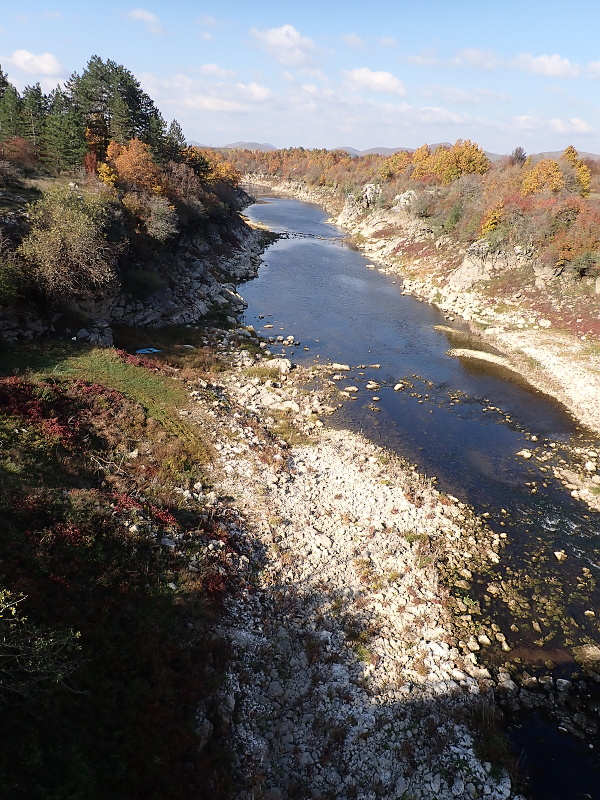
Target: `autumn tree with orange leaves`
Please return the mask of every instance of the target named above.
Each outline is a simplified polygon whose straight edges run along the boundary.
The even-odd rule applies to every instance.
[[[132,139],[127,145],[123,146],[119,153],[114,159],[114,166],[120,181],[127,183],[151,193],[160,194],[162,190],[162,179],[160,171],[153,158],[149,146],[138,139]]]

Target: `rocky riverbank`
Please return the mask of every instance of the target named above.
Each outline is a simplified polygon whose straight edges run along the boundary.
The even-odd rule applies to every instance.
[[[342,210],[328,190],[291,182],[278,182],[261,176],[252,179],[279,193],[320,204],[334,216],[331,221],[352,233],[359,248],[380,267],[402,277],[406,291],[470,323],[472,333],[485,345],[495,346],[504,353],[519,372],[536,387],[558,399],[585,425],[600,433],[600,411],[594,399],[600,395],[600,372],[598,358],[598,337],[600,333],[600,280],[586,279],[581,296],[572,298],[571,308],[558,313],[552,306],[549,295],[561,292],[562,282],[552,283],[554,272],[538,262],[534,253],[522,247],[514,248],[514,252],[492,252],[480,241],[466,249],[453,242],[449,236],[435,237],[426,220],[416,218],[409,212],[410,192],[399,197],[395,206],[385,210],[369,204],[368,198],[348,198]],[[524,269],[531,275],[532,292],[516,285],[510,293],[496,286],[498,277]],[[543,309],[531,307],[542,298],[549,307]],[[498,289],[496,297],[490,295],[489,289]]]
[[[322,205],[332,216],[332,221],[350,233],[356,244],[372,262],[372,266],[403,278],[403,291],[438,307],[447,314],[450,351],[460,358],[499,359],[500,365],[546,394],[556,398],[584,426],[597,435],[600,431],[600,408],[597,399],[600,395],[600,280],[584,279],[575,286],[572,278],[562,280],[537,260],[536,253],[524,247],[515,247],[513,252],[491,252],[485,242],[476,242],[466,249],[446,235],[436,237],[426,221],[410,214],[411,192],[401,195],[391,209],[379,209],[374,201],[373,187],[366,187],[362,198],[348,197],[342,209],[330,189],[307,186],[299,182],[279,182],[266,176],[248,176],[248,180],[278,193]],[[593,445],[573,453],[575,466],[565,473],[563,464],[553,470],[555,475],[592,507],[598,508],[598,464]]]
[[[241,331],[218,334],[232,367],[213,384],[202,380],[191,393],[196,405],[186,415],[213,416],[217,454],[213,491],[206,500],[216,506],[226,497],[239,516],[229,533],[253,542],[242,562],[243,586],[229,600],[218,633],[229,646],[230,658],[217,709],[199,709],[198,725],[206,744],[216,730],[226,731],[235,756],[237,798],[432,798],[516,798],[509,775],[481,744],[494,733],[477,727],[493,713],[493,688],[510,680],[508,675],[493,676],[478,665],[472,648],[455,637],[446,590],[439,582],[439,561],[450,570],[462,568],[452,554],[459,552],[476,563],[497,559],[501,543],[465,505],[440,493],[412,467],[354,433],[326,429],[320,419],[333,409],[341,397],[330,378],[335,365],[293,369],[286,358],[266,360],[233,343],[254,340]]]
[[[200,235],[181,237],[174,251],[165,254],[161,263],[162,287],[134,295],[124,290],[108,293],[97,299],[73,303],[68,312],[58,311],[45,315],[37,311],[0,309],[0,338],[10,342],[59,332],[80,341],[106,347],[113,345],[113,326],[120,325],[136,327],[159,328],[171,325],[187,325],[205,322],[209,314],[227,317],[230,324],[235,324],[236,316],[247,306],[235,287],[238,283],[256,276],[260,262],[260,256],[269,238],[264,231],[251,228],[238,215],[232,215],[220,225],[213,225]],[[75,326],[71,320],[75,318],[80,322]]]

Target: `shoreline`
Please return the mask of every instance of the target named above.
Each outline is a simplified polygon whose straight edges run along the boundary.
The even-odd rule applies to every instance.
[[[472,272],[479,274],[486,267],[460,250],[449,246],[447,237],[442,237],[440,251],[429,252],[433,236],[422,222],[411,217],[399,206],[386,211],[374,210],[368,214],[355,200],[345,205],[328,190],[259,176],[253,184],[280,194],[319,205],[332,215],[328,221],[350,234],[356,246],[379,270],[403,280],[402,292],[442,310],[449,322],[448,334],[455,319],[459,318],[470,331],[468,347],[471,357],[493,362],[486,350],[495,349],[502,355],[495,365],[507,370],[532,387],[557,401],[573,419],[582,432],[582,445],[571,448],[576,468],[570,470],[554,469],[554,474],[573,494],[595,510],[600,510],[600,462],[595,455],[600,428],[600,343],[597,337],[586,336],[580,337],[554,326],[550,320],[519,305],[518,300],[493,305],[480,289],[486,282],[472,279]],[[396,228],[395,235],[381,239],[379,232]],[[456,329],[457,336],[465,337],[465,330]],[[454,346],[449,344],[449,353],[453,354]]]
[[[501,671],[495,677],[476,663],[476,640],[458,641],[446,589],[439,584],[438,559],[447,559],[453,570],[464,569],[456,554],[468,552],[472,562],[498,561],[502,542],[465,504],[438,491],[409,464],[356,433],[328,428],[317,418],[333,411],[326,387],[305,392],[304,386],[332,370],[293,367],[287,359],[263,360],[235,347],[229,351],[231,370],[191,392],[202,416],[209,410],[214,417],[218,457],[214,472],[216,495],[227,498],[244,521],[236,526],[255,543],[245,566],[248,588],[230,598],[218,631],[231,652],[226,682],[220,691],[218,719],[203,708],[199,716],[215,728],[225,724],[234,745],[237,771],[243,784],[235,800],[249,800],[258,789],[273,800],[343,791],[345,796],[439,798],[463,796],[493,800],[520,800],[505,769],[494,772],[479,748],[476,721],[486,708],[492,714],[494,691],[513,691],[510,676]],[[221,436],[226,422],[229,436]]]
[[[441,256],[412,257],[398,248],[401,243],[407,252],[410,244],[432,238],[423,225],[396,206],[388,211],[374,210],[370,215],[345,208],[325,190],[263,178],[254,183],[287,196],[321,205],[332,217],[329,221],[354,236],[356,247],[381,269],[403,279],[403,291],[433,305],[447,314],[459,316],[470,328],[472,335],[488,346],[495,347],[503,353],[516,371],[534,387],[557,400],[583,425],[600,436],[600,408],[596,400],[600,395],[600,356],[593,351],[596,340],[590,337],[582,340],[542,319],[528,327],[522,317],[527,311],[516,306],[503,312],[490,307],[489,303],[477,290],[477,282],[458,292],[452,283],[446,286],[440,281],[440,275],[430,274]],[[402,233],[384,240],[377,233],[390,224],[406,228]],[[419,277],[420,271],[428,277]]]

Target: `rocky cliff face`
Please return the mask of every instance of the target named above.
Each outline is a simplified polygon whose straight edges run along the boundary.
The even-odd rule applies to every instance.
[[[169,325],[197,324],[215,310],[228,315],[240,314],[247,306],[235,287],[239,282],[256,276],[264,243],[264,233],[251,228],[239,217],[231,217],[219,228],[213,228],[207,238],[192,235],[181,238],[175,252],[169,255],[164,287],[142,298],[137,298],[120,290],[97,299],[72,303],[71,310],[89,321],[72,332],[76,339],[102,346],[113,346],[111,325],[118,324],[139,327],[160,328]],[[45,318],[39,313],[7,310],[0,312],[0,337],[10,342],[20,339],[31,339],[54,331],[61,322],[61,313],[55,313]]]

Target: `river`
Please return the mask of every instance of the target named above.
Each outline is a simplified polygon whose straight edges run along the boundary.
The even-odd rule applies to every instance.
[[[491,528],[505,535],[500,563],[473,577],[467,599],[480,604],[482,620],[497,622],[506,638],[510,653],[495,642],[478,653],[481,662],[496,666],[509,662],[530,674],[575,679],[581,677],[572,647],[599,641],[600,592],[598,587],[600,516],[571,495],[552,475],[552,467],[568,460],[571,446],[599,450],[599,445],[558,403],[491,365],[467,363],[446,354],[467,329],[431,306],[402,293],[401,280],[377,270],[345,240],[343,231],[329,224],[321,207],[289,199],[264,197],[245,212],[251,220],[290,234],[268,248],[258,276],[240,289],[249,306],[244,318],[263,336],[292,335],[300,344],[285,353],[300,363],[341,362],[354,367],[340,386],[355,385],[359,390],[331,419],[331,424],[353,428],[406,457],[428,476],[436,476],[438,488],[472,505],[478,514],[485,514]],[[532,715],[520,715],[513,737],[532,773],[529,796],[546,800],[600,796],[600,773],[590,756],[592,741],[561,746],[561,734]],[[569,747],[568,785],[558,779]],[[526,448],[543,454],[543,461],[517,455]],[[434,328],[439,325],[456,327],[458,339]],[[487,591],[490,584],[502,587],[496,594]],[[559,561],[553,553],[563,551],[567,559]],[[368,380],[379,384],[376,390],[367,389]]]

